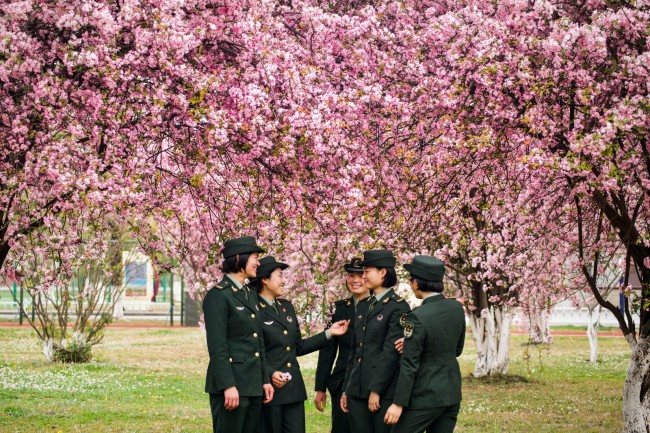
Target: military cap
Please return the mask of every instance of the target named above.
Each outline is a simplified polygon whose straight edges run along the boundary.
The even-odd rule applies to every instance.
[[[442,281],[444,276],[445,270],[444,263],[435,257],[423,255],[416,255],[410,264],[404,264],[404,268],[413,276],[427,281],[438,282]]]
[[[361,262],[357,265],[367,267],[365,266],[379,267],[383,268],[388,267],[394,267],[396,263],[396,259],[390,250],[381,249],[379,250],[369,250],[364,252],[361,257]]]
[[[239,238],[231,239],[224,242],[222,252],[224,258],[227,258],[235,256],[239,254],[262,253],[266,251],[258,246],[254,237],[250,236],[245,236]]]
[[[355,257],[350,260],[350,262],[345,264],[343,269],[347,272],[363,272],[363,267],[359,264],[361,263],[361,259],[357,257]]]
[[[257,270],[256,278],[269,277],[273,271],[278,268],[285,269],[289,267],[289,265],[281,262],[276,261],[276,259],[272,256],[266,256],[259,260],[260,264]]]

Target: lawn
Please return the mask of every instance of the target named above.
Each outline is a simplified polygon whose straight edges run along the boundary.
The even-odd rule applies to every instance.
[[[202,392],[207,353],[202,332],[195,328],[153,329],[112,328],[107,331],[104,343],[96,347],[94,361],[85,365],[54,365],[46,363],[29,329],[0,328],[0,432],[211,432],[208,397]],[[601,361],[595,365],[588,363],[588,340],[584,337],[556,337],[551,345],[542,347],[526,345],[526,336],[515,335],[511,343],[511,374],[521,377],[492,385],[468,379],[476,355],[471,338],[467,339],[466,349],[460,360],[464,378],[464,396],[457,432],[581,432],[613,432],[622,430],[622,389],[629,356],[627,345],[622,338],[600,338]],[[307,401],[307,432],[324,433],[328,431],[329,415],[316,412],[312,400]],[[316,361],[316,353],[302,358],[301,363],[311,400]]]

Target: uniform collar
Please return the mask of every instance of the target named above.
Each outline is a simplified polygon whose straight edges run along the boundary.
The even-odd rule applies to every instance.
[[[365,297],[360,300],[358,299],[354,296],[350,297],[352,298],[353,304],[355,308],[358,304],[360,302],[367,301],[370,296]]]
[[[445,299],[444,295],[443,295],[440,293],[436,293],[431,295],[430,295],[425,298],[424,299],[422,303],[423,304],[431,302],[439,301],[440,300]]]
[[[234,283],[237,288],[241,290],[243,288],[243,284],[240,283],[238,279],[233,276],[233,275],[229,273],[230,274],[226,274],[226,278],[227,277]]]
[[[393,291],[392,287],[385,290],[378,295],[375,296],[375,298],[377,299],[377,303],[378,302],[385,296]]]
[[[275,302],[274,300],[270,300],[264,296],[260,294],[259,293],[259,297],[263,299],[268,305],[272,306],[276,303]]]

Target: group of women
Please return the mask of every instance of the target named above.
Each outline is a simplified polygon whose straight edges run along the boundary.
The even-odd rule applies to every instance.
[[[297,357],[320,349],[316,378],[316,408],[321,411],[325,410],[328,390],[332,399],[332,432],[388,433],[453,432],[461,401],[461,376],[456,358],[462,352],[465,332],[465,320],[461,303],[443,296],[444,263],[430,256],[415,256],[412,263],[403,265],[410,274],[410,285],[416,297],[423,300],[422,305],[412,311],[406,301],[394,292],[397,281],[395,269],[396,259],[389,250],[369,250],[345,265],[346,285],[352,296],[334,302],[331,327],[309,338],[302,338],[296,314],[291,302],[285,299],[283,271],[289,266],[271,256],[259,257],[264,251],[251,236],[227,240],[223,248],[222,281],[207,293],[203,302],[207,341],[210,360],[206,377],[205,391],[209,393],[214,432],[305,433],[304,402],[307,396]]]

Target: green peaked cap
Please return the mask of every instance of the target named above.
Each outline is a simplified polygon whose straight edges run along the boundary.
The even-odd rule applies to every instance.
[[[353,257],[350,261],[350,262],[345,264],[343,269],[347,272],[363,272],[363,267],[359,264],[361,263],[361,259],[357,257]]]
[[[285,269],[289,267],[289,265],[281,262],[276,261],[276,259],[272,256],[266,256],[259,260],[260,265],[257,270],[256,278],[268,277],[276,268]]]
[[[394,267],[396,263],[396,259],[390,250],[382,249],[378,250],[369,250],[364,252],[361,257],[361,262],[358,264],[361,266],[382,267],[380,268],[389,267]]]
[[[259,246],[258,246],[254,237],[250,236],[246,236],[244,237],[236,238],[228,240],[224,242],[223,247],[222,253],[224,258],[227,258],[235,256],[239,254],[262,253],[266,251]]]
[[[410,264],[404,264],[404,267],[411,275],[424,280],[436,282],[442,281],[444,276],[445,270],[444,263],[435,257],[423,255],[416,255]]]

